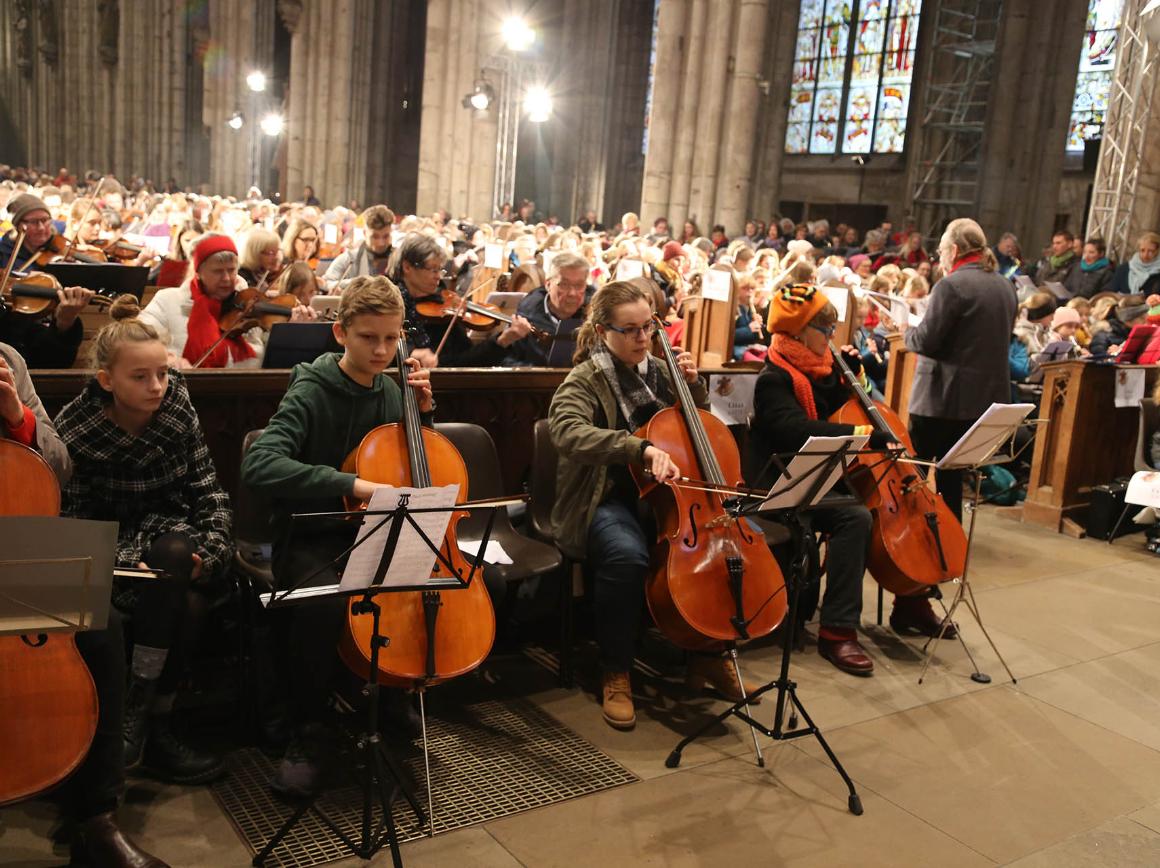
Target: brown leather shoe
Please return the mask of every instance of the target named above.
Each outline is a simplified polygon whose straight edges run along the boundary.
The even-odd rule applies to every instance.
[[[930,637],[938,637],[944,619],[935,614],[928,597],[896,597],[889,621],[891,627],[898,635],[920,635]],[[957,631],[953,622],[948,622],[946,629],[942,635],[943,639],[957,639]]]
[[[715,657],[700,655],[692,655],[689,660],[686,679],[686,684],[692,691],[699,691],[709,686],[729,703],[737,703],[743,699],[738,682],[738,671],[731,657]],[[743,678],[746,697],[755,692],[762,686]],[[760,697],[748,701],[752,705],[760,704]]]
[[[636,718],[631,692],[631,684],[628,672],[605,672],[603,676],[603,693],[602,710],[605,721],[612,727],[623,730],[631,729],[635,726]]]
[[[818,651],[820,655],[842,671],[859,676],[871,676],[874,668],[873,662],[856,639],[835,640],[818,637]]]
[[[91,818],[80,825],[78,831],[83,852],[87,858],[87,864],[96,868],[169,868],[168,864],[141,849],[118,827],[112,813],[104,813]]]

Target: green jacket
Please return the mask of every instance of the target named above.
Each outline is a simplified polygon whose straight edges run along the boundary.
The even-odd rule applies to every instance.
[[[339,354],[325,354],[312,363],[300,364],[293,368],[287,392],[263,433],[248,450],[241,468],[242,483],[271,499],[275,539],[279,541],[291,514],[343,510],[342,496],[351,494],[356,476],[339,470],[347,456],[373,427],[399,421],[402,416],[401,392],[397,383],[384,373],[377,376],[371,389],[362,388],[343,373],[338,364]]]
[[[568,557],[582,559],[586,557],[588,529],[596,509],[608,495],[612,486],[607,467],[612,464],[634,464],[642,467],[642,451],[648,443],[625,430],[615,430],[618,409],[610,385],[590,358],[574,368],[554,394],[549,411],[549,430],[552,441],[558,451],[556,499],[552,511],[553,535],[557,544]],[[708,394],[703,379],[690,386],[695,403],[702,407],[707,406]]]

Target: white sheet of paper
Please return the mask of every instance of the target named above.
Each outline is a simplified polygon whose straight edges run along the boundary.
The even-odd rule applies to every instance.
[[[710,300],[726,302],[731,301],[732,287],[731,274],[727,271],[711,268],[703,273],[701,292],[702,297]]]
[[[364,518],[357,537],[360,541],[375,531],[370,540],[354,549],[343,572],[339,587],[343,591],[356,591],[368,587],[373,580],[384,550],[391,524],[390,516],[372,515]],[[404,521],[394,554],[382,583],[385,588],[425,584],[429,579],[435,562],[435,554],[408,522]],[[408,508],[415,509],[448,507],[455,504],[459,489],[457,484],[424,489],[384,486],[375,490],[368,506],[369,510],[389,510],[397,508],[401,495],[408,495]],[[416,513],[411,516],[432,542],[438,545],[444,540],[451,512]],[[374,530],[385,518],[387,523]]]
[[[616,280],[620,281],[625,280],[630,280],[639,277],[644,276],[644,263],[637,259],[623,258],[618,262],[616,274]]]
[[[392,230],[391,235],[391,242],[393,248],[399,246],[407,234],[400,230]]]
[[[326,244],[335,244],[338,240],[338,225],[331,223],[325,225],[323,228],[323,239]]]
[[[363,243],[366,237],[366,230],[361,227],[355,227],[352,231],[352,240],[355,245]]]
[[[1127,407],[1138,407],[1144,395],[1145,389],[1145,377],[1146,371],[1142,369],[1122,369],[1117,371],[1115,390],[1115,404],[1116,408]]]
[[[890,315],[892,320],[896,323],[906,323],[909,325],[913,324],[911,321],[911,315],[909,306],[905,300],[897,298],[893,298],[890,303]]]
[[[1046,282],[1045,286],[1050,293],[1060,300],[1066,302],[1073,296],[1060,282]]]
[[[975,467],[986,462],[1007,440],[1018,426],[1036,407],[1032,404],[1003,404],[993,403],[936,465],[940,468],[950,469]]]
[[[827,297],[836,309],[839,322],[844,322],[846,318],[849,298],[849,290],[845,287],[834,287],[824,286],[819,288]]]
[[[550,274],[552,263],[556,255],[557,255],[555,251],[545,250],[541,254],[541,266],[545,275]]]
[[[484,552],[483,559],[485,563],[494,564],[513,564],[512,559],[497,540],[490,538]],[[477,558],[480,545],[480,541],[457,540],[460,550],[472,556]]]
[[[1147,506],[1160,509],[1160,472],[1152,471],[1142,471],[1134,474],[1130,479],[1125,497],[1125,502],[1136,505]]]
[[[803,503],[804,499],[814,485],[813,478],[794,486],[794,481],[808,474],[828,460],[827,456],[819,454],[804,455],[799,453],[789,463],[786,474],[777,479],[759,510],[799,507],[816,504],[836,483],[842,474],[842,467],[838,466],[823,483],[811,503]],[[853,454],[862,449],[869,440],[867,435],[853,436],[845,437],[809,437],[799,452],[810,453],[835,452],[844,444],[849,444],[850,461],[854,459]]]
[[[726,425],[747,425],[753,406],[753,398],[758,373],[753,373],[710,374],[709,381],[710,411]]]
[[[129,243],[148,248],[160,256],[164,256],[168,253],[170,245],[170,240],[168,235],[146,235],[134,233],[124,233],[123,239]]]
[[[502,269],[503,263],[504,245],[501,243],[487,243],[484,249],[484,267],[492,269]]]

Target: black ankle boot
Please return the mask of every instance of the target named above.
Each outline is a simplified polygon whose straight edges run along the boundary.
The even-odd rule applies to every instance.
[[[153,775],[169,782],[185,784],[198,784],[207,783],[221,776],[225,771],[224,760],[218,755],[196,749],[182,740],[173,732],[170,714],[152,716],[148,741],[143,754],[143,761]]]
[[[119,828],[112,813],[105,813],[84,821],[77,827],[70,860],[71,864],[85,865],[98,868],[170,868],[166,863],[142,849]]]
[[[130,681],[124,704],[122,727],[124,746],[124,766],[126,770],[136,767],[140,762],[148,732],[150,719],[149,710],[155,694],[156,680],[147,680],[133,676]]]

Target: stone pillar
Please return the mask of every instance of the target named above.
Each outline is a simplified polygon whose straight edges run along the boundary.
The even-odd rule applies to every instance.
[[[690,10],[689,0],[662,1],[659,10],[652,102],[649,118],[649,140],[645,161],[640,210],[643,221],[654,219],[653,215],[667,214],[671,220],[678,218],[672,211],[672,191],[677,132],[676,122],[680,114],[683,81],[679,73],[682,65],[682,45],[686,37],[685,30]]]
[[[800,7],[798,2],[775,2],[769,10],[767,22],[767,43],[763,61],[762,83],[758,82],[761,96],[757,106],[758,143],[754,158],[753,182],[750,193],[749,214],[760,219],[769,219],[780,210],[781,175],[785,154],[784,142],[786,130],[787,112]]]

